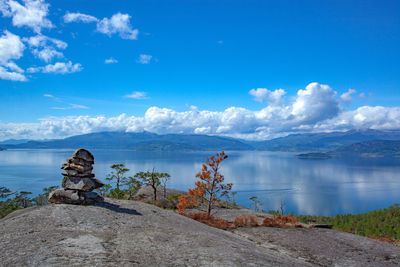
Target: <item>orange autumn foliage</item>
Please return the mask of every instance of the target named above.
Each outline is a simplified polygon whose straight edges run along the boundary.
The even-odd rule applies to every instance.
[[[265,218],[263,222],[262,226],[271,227],[296,227],[298,226],[298,222],[297,218],[288,216],[277,216],[273,218]]]
[[[187,216],[195,220],[205,224],[216,228],[225,230],[228,229],[232,228],[232,224],[225,220],[220,218],[215,217],[204,212],[200,212],[198,213],[191,213],[187,214]]]
[[[259,226],[258,222],[256,218],[251,216],[245,216],[241,217],[237,217],[233,223],[233,225],[236,227],[234,228],[241,227],[254,227]]]
[[[213,205],[219,198],[227,194],[232,188],[232,184],[224,184],[224,176],[219,172],[220,164],[223,160],[228,157],[223,151],[212,156],[206,160],[206,164],[203,164],[201,172],[197,173],[196,176],[199,180],[195,182],[195,188],[189,190],[187,195],[179,197],[178,212],[183,214],[187,208],[192,207],[200,203],[205,203],[207,207],[207,214],[210,216]]]
[[[296,218],[288,216],[277,216],[273,218],[265,218],[262,224],[259,224],[257,218],[248,215],[240,217],[237,217],[233,223],[228,221],[208,214],[204,212],[199,212],[197,213],[189,213],[184,215],[192,219],[200,222],[212,227],[225,230],[230,229],[235,229],[241,227],[258,227],[256,226],[275,227],[285,228],[294,227],[301,227]]]
[[[393,239],[389,238],[381,237],[372,236],[368,236],[368,238],[374,239],[379,241],[388,243],[398,246],[400,246],[400,240]]]

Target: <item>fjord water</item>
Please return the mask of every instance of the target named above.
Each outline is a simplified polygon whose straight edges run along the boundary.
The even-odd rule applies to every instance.
[[[341,213],[362,213],[400,203],[400,159],[391,160],[375,158],[369,159],[352,158],[354,159],[304,160],[295,158],[294,153],[245,151],[241,152],[226,152],[229,156],[222,164],[221,172],[225,175],[226,182],[234,183],[233,191],[237,191],[236,202],[241,205],[251,207],[250,196],[256,196],[262,202],[264,210],[277,210],[283,202],[286,213],[292,211],[296,214],[306,214],[333,215]],[[136,152],[125,150],[91,150],[95,158],[94,172],[97,178],[103,181],[106,175],[110,171],[109,166],[115,163],[123,163],[130,169],[129,176],[139,171],[150,170],[154,167],[157,171],[171,173],[171,179],[168,186],[173,188],[185,190],[193,186],[196,173],[201,170],[201,165],[213,152],[179,152],[167,153],[145,152]],[[54,185],[60,185],[62,179],[60,166],[72,154],[73,150],[9,150],[0,152],[0,185],[16,191],[30,191],[35,195],[41,192],[42,188]]]

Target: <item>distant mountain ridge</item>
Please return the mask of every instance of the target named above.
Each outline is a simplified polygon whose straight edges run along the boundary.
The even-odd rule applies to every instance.
[[[3,145],[4,148],[15,149],[29,148],[30,149],[57,149],[83,147],[90,149],[96,148],[103,149],[126,149],[140,151],[192,151],[211,150],[215,151],[224,150],[253,150],[253,147],[238,140],[234,139],[215,136],[199,135],[186,135],[174,134],[160,135],[148,132],[135,133],[123,132],[100,132],[74,136],[62,139],[47,141],[30,141],[22,144],[10,145]]]
[[[358,157],[367,157],[371,158],[384,157],[390,157],[395,158],[400,157],[400,140],[373,140],[371,141],[367,141],[356,143],[346,146],[337,149],[329,152],[323,153],[315,153],[315,152],[300,154],[296,155],[297,158],[304,159],[324,159],[335,158]]]
[[[163,135],[147,132],[132,133],[128,132],[100,132],[74,136],[62,139],[39,141],[29,141],[24,143],[10,144],[0,144],[0,148],[9,149],[55,149],[85,147],[91,149],[97,148],[102,149],[125,149],[139,151],[197,151],[246,150],[287,151],[296,152],[323,152],[332,151],[349,145],[366,141],[381,140],[400,140],[400,132],[395,132],[371,130],[352,130],[343,132],[297,134],[265,141],[247,141],[226,137],[189,134],[167,134]]]
[[[281,151],[303,152],[301,151],[331,151],[348,145],[365,141],[380,140],[400,140],[400,132],[371,130],[352,130],[344,132],[317,133],[303,134],[296,134],[270,140],[248,143],[254,146],[258,150]]]
[[[335,155],[339,155],[343,156],[357,154],[357,155],[373,157],[396,156],[400,156],[400,140],[373,140],[371,141],[366,141],[349,145],[349,146],[344,147],[328,153]]]

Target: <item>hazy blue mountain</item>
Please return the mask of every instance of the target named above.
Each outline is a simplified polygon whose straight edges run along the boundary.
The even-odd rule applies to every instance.
[[[137,133],[119,132],[99,132],[82,135],[74,136],[62,139],[47,141],[30,141],[24,144],[10,145],[2,145],[6,148],[39,148],[43,149],[50,148],[54,149],[59,148],[75,148],[79,147],[92,148],[125,149],[143,151],[182,151],[209,150],[213,151],[228,150],[253,150],[253,147],[249,145],[234,139],[215,136],[199,135],[188,135],[172,134],[162,135],[146,132]]]
[[[306,134],[296,134],[270,140],[248,143],[258,150],[283,151],[291,151],[295,152],[308,151],[329,151],[355,143],[374,140],[400,140],[400,132],[395,132],[371,130],[352,130],[344,132],[318,133]]]
[[[63,139],[40,141],[31,141],[21,144],[12,144],[0,145],[0,147],[13,149],[14,148],[78,148],[76,147],[111,149],[125,149],[141,151],[203,151],[208,150],[212,151],[229,150],[252,150],[289,151],[311,151],[322,152],[331,151],[348,145],[365,141],[380,140],[400,140],[400,132],[388,132],[372,130],[359,131],[353,130],[344,132],[302,134],[291,135],[284,137],[270,140],[255,142],[245,141],[227,137],[200,135],[172,134],[160,135],[148,132],[133,133],[123,132],[100,132],[74,136]]]
[[[400,156],[400,140],[373,140],[371,141],[366,141],[349,145],[335,150],[328,154],[344,156],[350,155],[349,156],[355,155],[368,156],[374,157],[377,156]]]
[[[27,139],[7,139],[9,140],[0,141],[0,145],[12,145],[25,143],[31,140]]]
[[[337,158],[356,157],[400,157],[400,140],[373,140],[371,141],[367,141],[356,143],[346,146],[337,149],[329,152],[323,153],[321,152],[315,153],[316,152],[300,154],[296,155],[297,158],[304,159],[327,159],[333,157]]]

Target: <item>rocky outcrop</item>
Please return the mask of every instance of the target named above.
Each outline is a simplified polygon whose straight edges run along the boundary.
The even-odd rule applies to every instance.
[[[245,227],[236,229],[231,232],[213,228],[178,214],[170,210],[166,210],[138,201],[107,199],[102,202],[87,206],[77,205],[53,204],[36,208],[28,208],[14,212],[0,220],[0,266],[363,266],[400,266],[400,247],[359,236],[327,229],[302,229],[296,228],[286,229],[262,227]]]
[[[14,194],[15,193],[17,192],[8,189],[4,187],[0,186],[0,197],[3,197]]]
[[[73,153],[72,157],[67,159],[66,163],[63,164],[61,168],[66,172],[61,173],[64,177],[62,183],[62,189],[58,189],[49,194],[49,202],[60,204],[92,204],[98,201],[102,201],[102,197],[98,195],[92,190],[102,187],[104,184],[96,178],[94,174],[92,174],[94,159],[93,155],[88,150],[82,149],[78,149]]]

